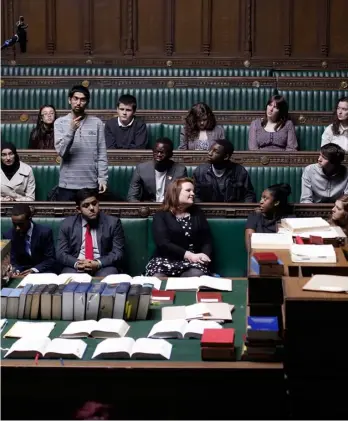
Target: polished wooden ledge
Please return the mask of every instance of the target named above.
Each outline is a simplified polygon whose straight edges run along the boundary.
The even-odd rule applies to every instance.
[[[262,77],[253,76],[233,77],[206,77],[158,76],[149,77],[145,76],[82,76],[2,76],[2,87],[20,88],[18,87],[29,88],[48,87],[69,88],[75,84],[84,82],[90,89],[101,88],[155,88],[160,89],[167,88],[171,89],[180,88],[226,88],[230,87],[243,88],[268,88],[273,89],[275,84],[276,79],[272,76]],[[348,86],[348,82],[347,78],[337,77],[282,77],[278,76],[277,81],[278,89],[285,90],[299,89],[314,90],[333,90],[346,89]]]
[[[145,202],[130,203],[128,202],[101,202],[101,208],[105,213],[122,218],[145,218],[153,216],[160,208],[161,203]],[[253,212],[258,205],[255,203],[201,203],[199,205],[208,218],[227,218],[232,219],[243,218],[247,218],[249,214]],[[74,202],[43,202],[35,201],[33,202],[24,202],[32,207],[34,217],[66,217],[76,213],[76,208]],[[294,214],[298,217],[320,217],[329,218],[333,205],[328,203],[326,204],[294,204]],[[20,202],[1,202],[1,217],[9,217],[14,203]]]
[[[183,124],[188,112],[187,110],[158,110],[152,109],[150,110],[138,109],[136,114],[146,123]],[[238,111],[220,110],[214,110],[217,122],[221,124],[250,124],[253,119],[264,117],[264,110],[255,110],[251,111],[245,110]],[[303,110],[292,112],[290,116],[295,125],[328,125],[332,123],[332,112],[309,111]],[[25,110],[3,109],[1,113],[2,123],[36,123],[37,119],[38,110]],[[88,113],[98,117],[105,121],[110,119],[116,116],[116,109],[89,109]],[[58,116],[66,115],[70,110],[67,109],[57,111]]]
[[[306,166],[318,161],[319,152],[269,152],[267,153],[259,151],[238,151],[233,154],[231,160],[244,166],[269,167],[291,167]],[[152,159],[152,150],[108,150],[108,161],[109,165],[117,166],[126,165],[135,165]],[[60,159],[55,150],[32,150],[22,149],[17,151],[22,161],[30,165],[59,165]],[[192,166],[201,164],[207,162],[207,151],[184,151],[174,150],[173,160],[183,164]],[[345,162],[348,162],[347,156]]]

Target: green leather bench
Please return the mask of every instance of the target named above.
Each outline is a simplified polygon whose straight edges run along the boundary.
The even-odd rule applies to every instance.
[[[270,75],[269,69],[247,69],[243,68],[239,69],[223,68],[150,68],[137,67],[127,68],[118,67],[114,68],[106,67],[52,67],[46,66],[42,67],[16,66],[2,66],[2,76],[30,76],[34,77],[55,76],[59,77],[64,76],[103,77],[101,76],[110,77],[244,77],[266,77]]]
[[[246,167],[250,175],[257,197],[258,201],[263,190],[268,186],[275,183],[279,183],[283,182],[288,183],[292,186],[292,194],[288,200],[299,203],[301,191],[301,177],[304,167]],[[54,186],[58,185],[59,173],[59,166],[37,165],[32,167],[36,181],[36,201],[47,201],[47,195]],[[135,166],[109,166],[109,179],[108,184],[110,191],[115,193],[125,201],[126,199],[131,179]],[[196,166],[187,166],[188,175],[191,176]]]
[[[132,77],[244,77],[266,77],[271,75],[270,69],[248,69],[242,68],[238,69],[224,68],[149,68],[136,67],[126,68],[119,67],[115,68],[106,67],[62,66],[53,67],[49,66],[2,66],[2,76],[87,76]],[[289,71],[278,70],[274,72],[283,77],[348,77],[348,71],[344,70],[320,71],[299,70]]]
[[[2,138],[15,144],[20,149],[27,149],[30,132],[35,126],[35,124],[21,123],[5,123],[1,125],[1,132]],[[321,142],[321,136],[326,126],[295,126],[298,141],[300,146],[300,150],[307,151],[312,151],[319,150]],[[180,141],[180,132],[183,125],[174,124],[152,123],[148,123],[147,127],[149,138],[149,143],[148,148],[152,148],[157,138],[164,137],[168,137],[173,140],[175,149],[178,148]],[[248,150],[248,141],[249,125],[224,125],[226,138],[232,142],[236,151]]]
[[[137,99],[139,108],[151,110],[189,110],[194,103],[201,101],[208,103],[213,110],[263,110],[271,93],[270,88],[167,88],[159,89],[151,88],[129,89],[99,88],[101,89],[91,89],[91,101],[89,107],[93,109],[115,109],[118,97],[122,94],[128,93],[134,95]],[[69,89],[57,88],[1,88],[1,101],[3,109],[25,109],[38,110],[41,105],[47,103],[53,104],[58,109],[69,109],[68,98]],[[284,92],[291,110],[331,111],[338,98],[347,94],[344,90],[293,90]]]
[[[246,275],[247,256],[244,244],[244,239],[245,219],[224,219],[212,218],[208,220],[212,231],[214,250],[214,272],[224,276],[228,276],[241,277]],[[125,235],[125,254],[124,271],[132,276],[142,274],[147,263],[150,259],[154,250],[154,244],[152,234],[152,219],[123,218],[121,219]],[[52,228],[55,240],[57,240],[59,229],[59,225],[63,218],[43,218],[34,218],[35,222],[46,225]],[[7,217],[1,219],[1,233],[6,232],[11,226],[11,219]],[[229,240],[233,237],[233,241]]]
[[[335,77],[340,78],[344,78],[348,77],[348,71],[346,70],[335,70],[327,71],[323,70],[315,71],[303,70],[289,71],[277,70],[275,73],[279,75],[281,77],[302,77],[300,78],[309,77],[328,77],[333,78]]]

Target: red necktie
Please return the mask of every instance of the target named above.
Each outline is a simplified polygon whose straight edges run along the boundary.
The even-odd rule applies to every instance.
[[[86,225],[85,240],[85,259],[90,260],[94,260],[93,248],[93,244],[92,237],[89,224]]]

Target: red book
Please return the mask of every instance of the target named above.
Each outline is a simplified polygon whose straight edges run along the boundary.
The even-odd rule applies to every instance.
[[[324,243],[323,238],[319,236],[315,236],[311,235],[310,234],[309,239],[310,244],[323,245]]]
[[[278,260],[278,258],[276,254],[272,252],[255,252],[257,253],[253,253],[254,258],[256,259],[259,264],[277,264]]]
[[[166,304],[172,304],[174,301],[175,295],[175,291],[163,290],[152,290],[151,295],[151,302],[162,302]]]
[[[298,236],[295,237],[295,243],[298,244],[304,244],[304,242],[302,238],[298,235]]]
[[[196,301],[199,302],[222,302],[222,294],[219,292],[205,292],[199,291],[197,292]]]
[[[235,329],[233,328],[224,328],[220,329],[204,329],[203,334],[201,338],[201,347],[215,347],[232,348],[234,347]]]

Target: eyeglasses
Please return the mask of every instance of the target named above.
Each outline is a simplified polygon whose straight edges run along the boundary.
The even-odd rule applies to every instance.
[[[56,114],[53,112],[45,112],[47,113],[43,113],[40,115],[44,117],[49,116],[53,116]]]

